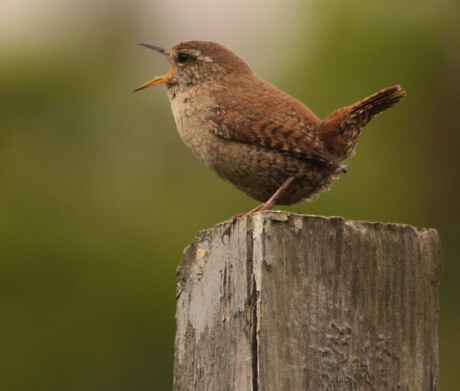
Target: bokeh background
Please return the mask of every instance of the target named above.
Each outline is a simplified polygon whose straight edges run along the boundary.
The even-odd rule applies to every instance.
[[[257,204],[215,176],[188,151],[177,134],[167,99],[160,87],[133,94],[132,89],[169,68],[162,57],[134,44],[141,41],[168,46],[183,40],[198,39],[218,41],[244,57],[258,74],[303,101],[320,116],[389,85],[400,83],[408,92],[406,100],[369,124],[349,165],[349,172],[315,202],[287,208],[300,213],[343,216],[352,219],[402,223],[438,229],[444,247],[440,333],[440,391],[459,389],[460,328],[459,295],[460,130],[457,117],[460,100],[460,2],[456,1],[296,1],[178,1],[164,0],[119,1],[2,0],[0,7],[0,390],[171,390],[175,319],[175,272],[184,248],[198,232]]]

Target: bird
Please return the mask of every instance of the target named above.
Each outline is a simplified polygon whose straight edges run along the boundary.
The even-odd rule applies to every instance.
[[[347,171],[345,161],[354,153],[355,147],[364,126],[375,116],[395,105],[406,95],[399,85],[385,88],[353,104],[342,107],[321,119],[300,101],[258,77],[244,60],[222,45],[207,41],[186,41],[167,48],[144,43],[138,44],[162,54],[171,66],[168,72],[141,85],[134,92],[156,85],[162,85],[167,94],[178,131],[184,143],[193,151],[195,155],[222,178],[262,204],[248,213],[273,209],[274,205],[290,205],[312,199],[330,187],[333,181]],[[223,234],[229,234],[231,225],[245,214],[240,214],[233,217]]]

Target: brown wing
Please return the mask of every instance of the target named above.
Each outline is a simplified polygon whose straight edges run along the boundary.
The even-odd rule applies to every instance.
[[[216,90],[213,98],[215,105],[209,118],[212,129],[218,136],[231,141],[258,145],[269,149],[273,149],[289,155],[305,159],[320,161],[327,161],[331,158],[319,136],[319,129],[321,122],[308,108],[298,101],[267,83],[252,78],[248,84],[227,83]]]

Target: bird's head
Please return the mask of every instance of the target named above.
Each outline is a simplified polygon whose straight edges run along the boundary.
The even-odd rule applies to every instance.
[[[159,84],[163,84],[167,88],[173,88],[186,89],[202,83],[212,83],[227,75],[235,73],[239,75],[246,74],[252,74],[252,70],[243,60],[221,45],[213,42],[198,41],[183,42],[169,48],[163,48],[158,46],[142,43],[140,45],[154,50],[164,55],[172,66],[166,74],[145,83],[133,91],[138,91],[151,86]]]

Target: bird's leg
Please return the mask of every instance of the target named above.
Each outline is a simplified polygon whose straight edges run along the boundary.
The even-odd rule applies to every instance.
[[[261,211],[271,210],[276,203],[278,199],[282,196],[289,186],[291,185],[295,178],[291,176],[285,181],[267,201],[249,212],[247,213],[249,214]]]
[[[266,202],[262,204],[250,211],[246,213],[241,213],[236,215],[232,217],[230,221],[226,226],[221,236],[222,242],[226,235],[230,236],[231,229],[236,222],[243,217],[251,214],[256,212],[263,211],[271,210],[278,200],[284,193],[289,187],[295,179],[295,178],[291,176],[284,182]]]

